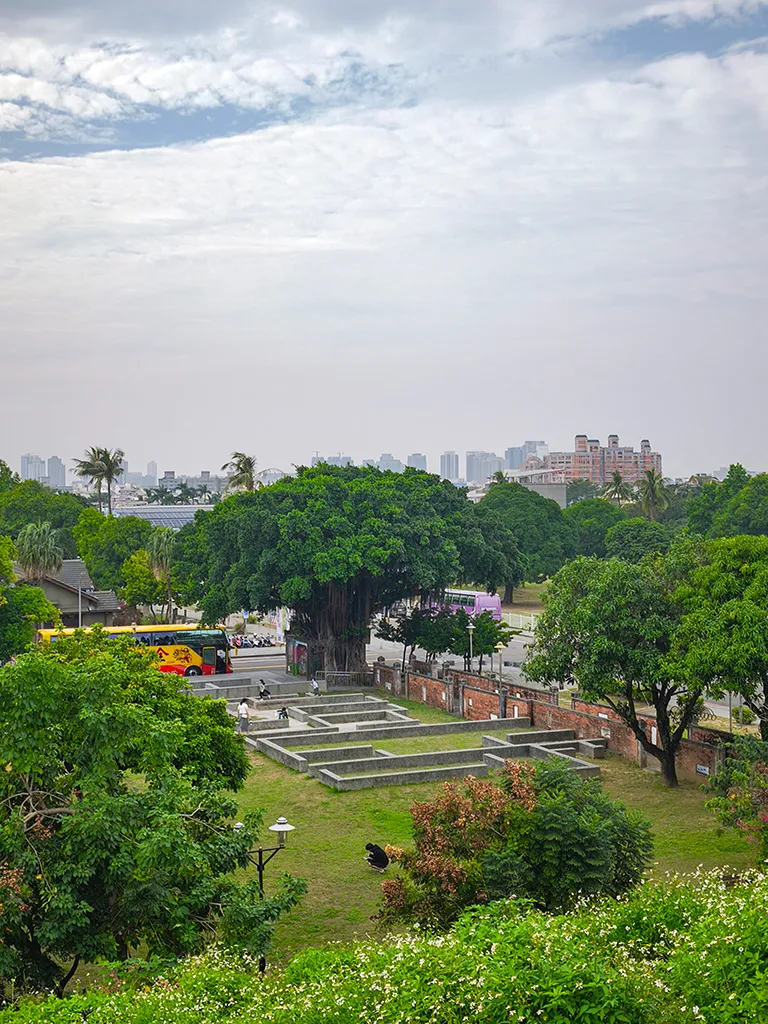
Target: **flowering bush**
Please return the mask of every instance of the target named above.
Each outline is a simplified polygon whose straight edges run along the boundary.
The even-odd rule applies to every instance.
[[[411,809],[415,843],[414,850],[387,848],[391,859],[402,866],[402,874],[383,882],[382,920],[389,923],[415,923],[432,928],[445,928],[470,906],[510,896],[527,898],[543,909],[567,909],[579,895],[621,894],[639,883],[652,849],[648,822],[604,794],[599,780],[583,780],[558,760],[536,763],[507,761],[500,784],[469,778],[461,784],[447,783],[434,801],[414,804]]]
[[[751,737],[740,737],[728,750],[728,755],[709,784],[709,791],[714,794],[708,804],[722,823],[740,830],[754,847],[756,859],[760,862],[768,861],[768,743]]]
[[[746,876],[735,888],[716,875],[701,875],[644,883],[626,897],[584,901],[568,914],[550,915],[508,899],[467,913],[446,934],[407,934],[381,942],[366,942],[304,951],[283,970],[271,970],[260,978],[254,957],[227,955],[216,949],[192,959],[150,985],[20,1006],[0,1013],[0,1024],[124,1024],[448,1024],[694,1024],[754,1024],[768,1020],[768,879],[759,875]]]

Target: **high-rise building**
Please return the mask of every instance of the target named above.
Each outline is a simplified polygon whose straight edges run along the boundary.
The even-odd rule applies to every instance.
[[[400,473],[404,471],[404,464],[399,460],[394,458],[391,453],[382,453],[378,462],[378,467],[381,472],[390,471]]]
[[[440,472],[441,478],[454,482],[459,481],[459,457],[457,453],[453,451],[446,451],[441,455],[440,462]]]
[[[64,462],[57,456],[51,456],[47,462],[47,469],[48,487],[58,490],[66,488],[66,468]]]
[[[354,464],[351,456],[339,454],[331,456],[322,456],[317,451],[311,459],[311,466],[315,466],[322,463],[332,466],[345,466]]]
[[[47,477],[45,460],[36,455],[26,454],[21,457],[21,478],[23,481],[30,480],[41,481]]]
[[[505,467],[504,460],[494,453],[476,451],[466,452],[466,470],[465,477],[468,483],[484,484],[497,472],[503,471]]]
[[[157,487],[158,473],[157,463],[154,460],[147,463],[146,486],[153,487]]]
[[[127,481],[127,477],[129,470],[127,459],[123,458],[120,465],[121,467],[116,479],[116,483],[119,485],[124,485]]]
[[[408,467],[427,472],[427,460],[426,456],[420,453],[414,453],[408,456],[407,463]]]
[[[660,454],[651,450],[650,442],[645,439],[641,441],[640,451],[636,452],[633,447],[620,447],[618,435],[609,435],[607,446],[601,446],[599,440],[589,438],[583,434],[576,436],[574,452],[550,452],[544,461],[546,469],[563,473],[565,481],[586,479],[597,485],[602,485],[610,481],[614,472],[618,472],[625,483],[632,483],[642,479],[649,469],[662,474],[662,458]]]
[[[174,470],[166,470],[158,482],[158,486],[162,488],[171,489],[176,486],[176,475]]]
[[[544,461],[549,452],[548,445],[543,441],[527,441],[521,446],[508,448],[505,453],[505,469],[512,470],[518,469],[524,466],[529,457],[534,456]]]

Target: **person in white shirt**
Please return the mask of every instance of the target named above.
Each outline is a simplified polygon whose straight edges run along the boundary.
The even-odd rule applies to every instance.
[[[319,696],[319,685],[316,679],[313,678],[311,682],[312,689],[313,695],[315,697]]]
[[[244,697],[238,706],[238,730],[242,733],[247,733],[249,729],[250,709],[247,701]]]

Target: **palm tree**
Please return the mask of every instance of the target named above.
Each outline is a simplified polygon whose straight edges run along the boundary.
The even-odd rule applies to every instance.
[[[105,474],[105,468],[102,458],[103,448],[92,447],[86,450],[84,459],[75,459],[75,471],[78,476],[91,482],[95,487],[97,495],[99,511],[103,512],[102,491]]]
[[[56,572],[61,568],[63,553],[56,532],[49,522],[29,523],[19,532],[16,542],[17,557],[26,580],[37,580]]]
[[[669,507],[671,500],[671,490],[665,483],[661,475],[652,470],[647,470],[644,478],[639,485],[639,498],[642,511],[651,521],[655,521],[657,512],[662,512]]]
[[[125,457],[124,451],[120,449],[110,450],[106,448],[99,449],[101,456],[101,460],[103,467],[103,478],[107,485],[108,507],[108,515],[112,515],[112,485],[123,469],[122,463]]]
[[[168,623],[173,623],[173,598],[172,577],[173,547],[175,535],[172,528],[157,527],[151,535],[147,547],[151,566],[155,575],[166,586],[167,614]]]
[[[257,459],[242,452],[233,452],[229,461],[222,466],[222,470],[230,474],[226,490],[242,490],[247,492],[252,491],[261,486],[261,482],[256,480]]]
[[[614,471],[610,482],[603,487],[603,496],[610,500],[614,500],[619,507],[624,502],[631,500],[632,494],[632,489],[630,485],[625,483],[620,472]]]

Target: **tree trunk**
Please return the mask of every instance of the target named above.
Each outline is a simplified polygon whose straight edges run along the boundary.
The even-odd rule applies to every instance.
[[[673,750],[666,750],[661,760],[661,772],[662,778],[666,786],[673,788],[678,786],[678,781],[676,773],[676,751],[677,747]]]
[[[62,999],[67,985],[74,975],[80,963],[80,957],[76,956],[68,972],[61,978],[56,987],[55,994],[57,998]]]
[[[504,603],[509,604],[513,604],[514,586],[510,583],[505,584],[504,597]]]

